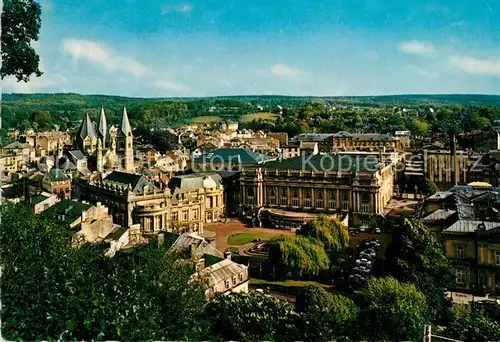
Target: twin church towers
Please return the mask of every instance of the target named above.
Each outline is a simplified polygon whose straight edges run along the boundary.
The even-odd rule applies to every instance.
[[[98,123],[96,129],[88,114],[85,114],[84,118],[77,132],[75,139],[75,146],[86,155],[96,157],[96,167],[98,172],[102,173],[105,167],[109,169],[120,169],[128,173],[135,173],[132,130],[130,125],[126,108],[123,109],[121,124],[118,128],[111,126],[108,131],[106,116],[103,107],[101,109]]]

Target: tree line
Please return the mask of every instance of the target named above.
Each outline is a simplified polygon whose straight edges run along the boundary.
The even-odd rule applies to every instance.
[[[54,221],[43,219],[32,213],[30,209],[20,204],[0,206],[0,217],[3,223],[0,230],[0,247],[2,275],[2,337],[12,340],[227,340],[253,341],[268,340],[276,341],[421,340],[424,325],[439,322],[440,307],[448,317],[440,322],[446,326],[445,335],[469,341],[499,340],[500,328],[497,322],[479,312],[460,306],[449,307],[444,305],[443,287],[448,280],[449,264],[439,251],[437,241],[418,224],[407,222],[403,235],[387,253],[388,264],[395,262],[391,272],[368,279],[366,286],[355,294],[330,293],[319,286],[304,287],[299,294],[295,305],[277,299],[268,294],[256,292],[215,296],[207,301],[203,282],[189,282],[194,265],[179,263],[162,247],[152,243],[131,253],[118,253],[112,258],[103,257],[102,248],[98,246],[75,249],[70,246],[70,235],[67,228]],[[342,248],[338,243],[343,241],[342,234],[332,234],[323,228],[309,227],[321,241],[330,241],[327,250]],[[332,231],[336,230],[333,223],[328,223]]]

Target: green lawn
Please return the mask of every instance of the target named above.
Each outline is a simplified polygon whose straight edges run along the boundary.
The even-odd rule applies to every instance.
[[[240,121],[243,123],[247,122],[251,122],[251,121],[260,119],[267,120],[275,121],[279,116],[279,115],[268,112],[263,112],[261,113],[257,113],[247,114],[241,117]]]
[[[271,281],[260,279],[254,278],[250,278],[249,280],[249,284],[254,285],[260,285],[262,286],[267,285],[272,286],[295,287],[303,287],[311,285],[319,285],[325,288],[326,289],[332,290],[334,286],[330,285],[322,284],[317,282],[311,281],[291,280],[291,279],[283,281]]]
[[[263,240],[264,241],[269,240],[274,237],[282,234],[278,234],[262,233],[257,232],[255,233],[238,233],[232,234],[228,237],[227,242],[230,245],[244,245],[252,242],[257,239]]]
[[[217,123],[221,121],[221,118],[218,116],[200,116],[192,119],[191,122],[195,124],[210,124]]]

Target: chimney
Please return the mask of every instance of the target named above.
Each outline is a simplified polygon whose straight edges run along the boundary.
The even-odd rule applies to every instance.
[[[231,251],[229,250],[227,250],[224,254],[225,259],[231,260]]]
[[[193,243],[191,243],[188,248],[189,249],[189,253],[190,257],[193,257],[195,253],[195,247]]]

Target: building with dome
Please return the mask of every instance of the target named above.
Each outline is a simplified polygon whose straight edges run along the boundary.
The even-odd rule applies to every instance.
[[[160,182],[153,182],[143,176],[119,171],[114,171],[102,179],[93,181],[75,180],[73,198],[97,205],[101,203],[107,206],[114,222],[128,228],[134,224],[140,224],[141,232],[146,235],[167,231],[168,232],[182,233],[186,232],[202,234],[204,223],[217,222],[224,216],[224,195],[221,177],[216,173],[196,173],[177,176],[172,178],[167,184]]]

